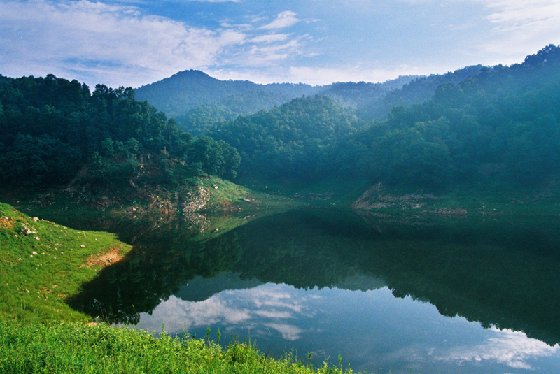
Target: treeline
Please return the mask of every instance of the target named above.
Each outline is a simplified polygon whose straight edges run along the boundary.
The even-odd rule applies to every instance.
[[[16,79],[1,77],[0,86],[0,181],[3,185],[28,186],[58,186],[76,183],[100,187],[110,187],[141,184],[176,184],[201,173],[208,173],[230,178],[235,177],[240,161],[238,152],[223,141],[216,141],[207,137],[195,138],[178,128],[174,122],[145,102],[135,101],[133,89],[127,88],[112,89],[98,84],[93,92],[84,84],[49,75],[44,78],[25,77]]]
[[[214,137],[227,141],[240,151],[243,161],[241,175],[268,179],[310,182],[337,176],[346,176],[349,181],[355,178],[407,188],[439,189],[462,185],[539,185],[560,178],[560,48],[550,45],[518,65],[486,68],[480,66],[463,69],[439,80],[445,82],[434,89],[429,79],[412,82],[401,90],[401,99],[415,101],[413,92],[430,92],[435,89],[435,97],[420,104],[394,108],[386,121],[372,121],[357,116],[355,111],[335,100],[319,96],[300,98],[272,110],[238,118],[232,122],[215,127],[212,133]]]
[[[213,137],[227,142],[239,150],[243,160],[240,173],[246,176],[261,178],[309,181],[321,178],[325,173],[325,162],[330,156],[333,144],[355,133],[363,124],[356,115],[354,110],[344,106],[330,98],[322,96],[311,96],[297,99],[268,111],[263,111],[250,116],[242,116],[229,123],[215,127],[211,133]]]
[[[350,171],[355,175],[365,175],[370,179],[396,185],[432,188],[439,188],[464,184],[489,184],[537,185],[560,178],[560,48],[553,46],[548,46],[535,55],[527,57],[524,63],[508,67],[500,66],[485,69],[479,74],[456,85],[442,85],[436,91],[435,97],[426,103],[411,107],[394,109],[387,121],[376,124],[346,141],[334,150],[336,168],[340,170],[352,160],[358,166]]]

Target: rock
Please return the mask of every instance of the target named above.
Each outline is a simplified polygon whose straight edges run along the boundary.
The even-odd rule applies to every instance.
[[[31,218],[33,219],[33,222],[37,222],[40,220],[38,219],[40,218],[36,217]]]
[[[22,230],[21,231],[22,234],[26,236],[32,235],[33,234],[37,234],[37,231],[30,229],[28,226],[24,225]]]
[[[85,248],[86,247],[83,243],[82,245],[81,243],[80,248]]]

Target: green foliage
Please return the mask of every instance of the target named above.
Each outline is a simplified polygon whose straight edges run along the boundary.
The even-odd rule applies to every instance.
[[[239,156],[233,148],[223,142],[209,141],[213,146],[205,150],[211,154],[202,154],[190,135],[177,128],[176,123],[145,102],[135,101],[133,89],[127,88],[112,89],[98,84],[92,94],[86,85],[48,75],[44,78],[25,77],[18,79],[8,79],[0,87],[0,128],[2,132],[0,160],[0,180],[3,184],[39,186],[43,187],[68,184],[72,181],[99,187],[121,187],[136,183],[146,183],[177,184],[198,172],[234,177],[239,163]],[[200,158],[219,159],[220,167],[209,163],[199,163]]]
[[[251,116],[241,117],[230,123],[215,129],[212,136],[224,140],[240,151],[243,161],[240,172],[246,175],[277,179],[312,180],[323,174],[326,168],[327,154],[329,147],[340,139],[354,133],[361,124],[353,110],[343,106],[332,99],[325,97],[316,96],[297,99],[267,112],[260,112]]]
[[[84,266],[88,258],[116,248],[123,253],[130,250],[130,246],[118,241],[113,234],[98,232],[84,232],[75,230],[43,220],[35,220],[17,211],[9,205],[0,203],[0,320],[9,320],[21,322],[54,320],[81,321],[87,320],[88,317],[70,308],[66,302],[66,298],[77,293],[82,284],[92,280],[100,270],[98,266],[89,267]]]
[[[375,125],[342,142],[340,146],[332,151],[337,170],[345,171],[349,175],[365,176],[372,181],[381,181],[391,185],[416,188],[442,188],[452,184],[509,184],[535,186],[560,178],[560,48],[550,45],[534,56],[529,56],[523,64],[506,67],[485,68],[479,74],[456,85],[443,85],[438,88],[433,99],[425,103],[408,108],[395,108],[387,120]],[[348,160],[354,160],[354,168],[347,169]]]
[[[261,85],[246,81],[218,80],[200,71],[191,70],[180,72],[166,79],[136,89],[137,97],[148,102],[171,117],[180,119],[189,131],[200,132],[209,123],[216,123],[222,119],[229,120],[239,115],[246,115],[281,104],[298,97],[314,93],[317,89],[308,85],[287,83],[279,84]]]
[[[325,365],[317,369],[305,366],[289,355],[282,359],[273,359],[259,352],[249,344],[232,343],[225,350],[217,344],[198,339],[188,339],[180,340],[163,334],[158,339],[145,332],[111,327],[103,325],[91,326],[76,324],[17,326],[0,322],[0,372],[5,373],[191,373],[305,373],[335,374],[352,373],[352,371]]]

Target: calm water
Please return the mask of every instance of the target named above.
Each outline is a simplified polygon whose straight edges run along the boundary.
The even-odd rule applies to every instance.
[[[326,360],[336,364],[339,355],[355,369],[384,373],[417,372],[513,373],[526,371],[548,373],[560,372],[560,221],[555,217],[528,218],[499,217],[479,219],[414,218],[410,219],[379,217],[338,210],[307,209],[294,211],[258,219],[211,239],[199,240],[183,227],[170,225],[147,231],[141,228],[120,227],[122,239],[135,240],[135,249],[125,261],[105,270],[72,301],[72,305],[106,321],[156,331],[164,329],[171,334],[205,336],[209,327],[214,338],[219,328],[222,342],[251,339],[264,352],[275,356],[291,350],[306,362],[309,352],[315,364]]]

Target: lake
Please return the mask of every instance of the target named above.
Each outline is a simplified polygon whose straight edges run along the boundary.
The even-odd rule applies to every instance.
[[[525,372],[548,373],[560,371],[560,220],[556,217],[498,215],[477,217],[387,216],[334,209],[304,208],[258,218],[228,230],[213,230],[211,235],[196,235],[184,225],[173,223],[148,230],[141,227],[114,226],[124,240],[134,241],[135,248],[124,261],[106,269],[70,302],[74,307],[102,320],[115,324],[181,336],[211,337],[225,344],[234,339],[253,342],[265,353],[277,357],[289,351],[305,362],[338,364],[339,354],[345,367],[348,363],[353,369],[380,373],[423,372],[506,373]]]

